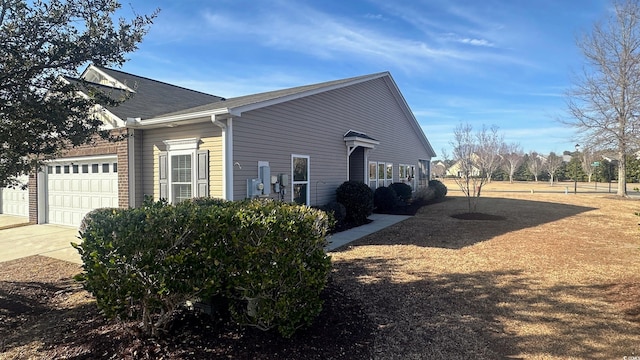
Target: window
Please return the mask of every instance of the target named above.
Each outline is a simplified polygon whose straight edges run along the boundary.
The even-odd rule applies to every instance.
[[[48,169],[48,174],[52,174],[54,173],[53,170],[53,166],[49,166],[47,167]]]
[[[117,163],[113,163],[112,166],[113,172],[116,173],[117,173],[118,169],[117,171],[118,167],[117,169]]]
[[[375,190],[377,187],[377,163],[375,162],[369,162],[369,187]]]
[[[196,138],[189,139],[167,140],[163,141],[166,146],[166,152],[161,152],[158,159],[159,191],[159,197],[167,200],[171,203],[178,203],[191,198],[196,197],[210,196],[209,187],[209,159],[208,150],[197,150],[200,140]],[[117,164],[114,163],[114,172],[117,172]]]
[[[109,165],[108,163],[104,163],[103,165],[102,163],[102,173],[109,173]]]
[[[393,163],[378,162],[370,161],[369,164],[369,187],[374,190],[378,187],[388,186],[393,183]]]
[[[420,187],[424,187],[428,186],[428,182],[430,178],[430,171],[431,173],[430,165],[430,161],[428,160],[418,160],[418,183]]]
[[[69,165],[65,165],[64,168],[64,172],[65,174],[69,174],[70,172],[70,167]]]
[[[92,164],[92,173],[98,173],[99,171],[99,165],[97,164]]]
[[[309,163],[310,157],[302,155],[292,155],[292,193],[293,201],[299,204],[304,204],[309,205],[309,190],[310,192],[309,180],[310,168]]]
[[[79,165],[74,164],[73,166],[72,164],[72,171],[74,174],[78,174],[79,172]]]
[[[59,165],[58,164],[55,168],[55,173],[57,174],[61,174],[62,167]]]
[[[384,187],[385,171],[385,164],[383,163],[378,163],[378,183],[377,187]]]
[[[399,166],[399,181],[409,185],[414,189],[415,189],[415,181],[416,183],[415,174],[415,165],[410,165],[402,164],[400,165]]]
[[[83,164],[82,167],[82,173],[85,174],[89,172],[89,165],[87,164]]]
[[[192,171],[193,167],[191,154],[185,154],[183,155],[175,155],[171,156],[170,166],[171,182],[170,184],[171,188],[171,202],[175,204],[188,199],[192,198],[192,189],[193,185],[192,180]]]

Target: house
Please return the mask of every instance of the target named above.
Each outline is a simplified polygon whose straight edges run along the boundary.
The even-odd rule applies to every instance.
[[[479,167],[472,162],[466,165],[462,162],[466,160],[458,160],[449,167],[446,171],[446,176],[457,177],[459,178],[464,177],[466,172],[469,172],[468,177],[476,177],[480,176],[480,171]],[[472,157],[475,162],[477,158],[477,155],[473,154]]]
[[[346,180],[363,181],[373,188],[403,181],[415,188],[428,185],[431,159],[435,153],[390,74],[385,72],[227,99],[191,90],[111,69],[91,65],[82,73],[82,78],[97,84],[114,94],[130,94],[130,98],[118,107],[104,107],[97,111],[108,129],[123,136],[124,140],[115,143],[99,140],[93,145],[71,149],[63,157],[50,161],[39,173],[30,175],[26,199],[30,222],[77,226],[88,211],[102,207],[138,207],[146,197],[164,198],[173,203],[193,197],[206,196],[235,200],[251,197],[267,197],[309,205],[321,205],[335,199],[335,189]]]

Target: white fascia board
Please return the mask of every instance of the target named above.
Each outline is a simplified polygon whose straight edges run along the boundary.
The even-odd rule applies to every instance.
[[[211,121],[211,116],[222,115],[228,115],[230,111],[226,108],[220,108],[222,109],[209,110],[191,113],[188,113],[170,116],[147,119],[133,118],[128,118],[125,124],[126,127],[131,128],[138,128],[142,129],[147,128],[172,127],[172,125],[177,126],[185,124]]]
[[[86,80],[84,77],[86,73],[90,70],[98,73],[102,76],[109,80],[110,84],[98,84],[104,86],[109,86],[117,89],[126,90],[135,93],[135,90],[124,84],[106,73],[92,64],[90,64],[81,75],[81,78]]]

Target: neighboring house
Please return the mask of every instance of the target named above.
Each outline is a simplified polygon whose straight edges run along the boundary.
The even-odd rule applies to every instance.
[[[434,161],[431,166],[432,168],[432,174],[433,178],[443,178],[446,176],[447,172],[447,167],[446,165],[443,161],[439,160],[438,161]]]
[[[464,172],[467,171],[463,165],[462,160],[458,160],[449,167],[446,172],[446,176],[458,177],[462,177],[465,175]],[[476,166],[471,163],[469,167],[470,173],[470,177],[476,177],[480,176],[480,169]],[[475,154],[473,158],[478,158]]]
[[[115,94],[129,92],[133,95],[119,107],[101,109],[106,127],[125,136],[125,140],[114,143],[100,141],[95,145],[72,149],[64,157],[49,162],[43,171],[29,178],[29,221],[35,223],[52,223],[77,226],[86,212],[99,207],[138,207],[145,197],[164,198],[173,203],[193,197],[206,196],[235,200],[259,196],[312,205],[321,205],[335,199],[335,189],[346,180],[362,181],[374,188],[401,181],[414,187],[427,186],[430,175],[430,159],[436,155],[390,74],[386,72],[228,99],[205,94],[114,70],[89,65],[82,75],[84,79],[101,84]]]

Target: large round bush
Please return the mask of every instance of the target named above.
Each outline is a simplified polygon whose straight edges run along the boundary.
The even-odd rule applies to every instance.
[[[410,201],[412,197],[412,189],[410,185],[403,183],[399,182],[397,183],[393,183],[388,187],[395,191],[396,195],[400,198],[399,199],[406,203]]]
[[[441,182],[437,180],[430,180],[429,183],[429,187],[431,187],[435,190],[436,200],[437,200],[441,199],[445,197],[447,193],[447,187]]]
[[[354,181],[346,181],[337,188],[336,193],[336,201],[344,205],[347,211],[346,220],[358,224],[363,224],[367,222],[367,217],[372,214],[374,206],[373,199],[373,192],[367,185],[362,182]]]
[[[380,187],[375,190],[374,195],[374,205],[377,211],[382,213],[392,211],[398,202],[398,197],[395,191],[390,187]]]

